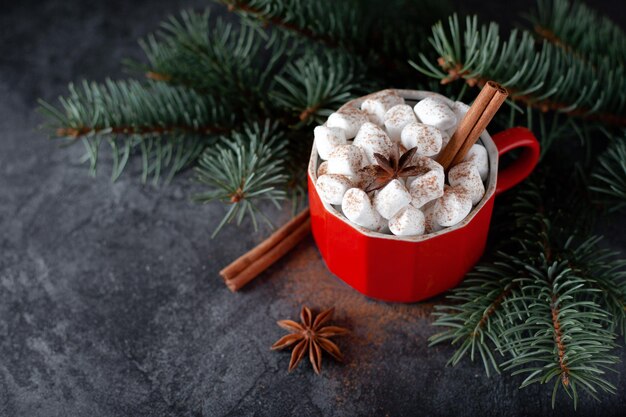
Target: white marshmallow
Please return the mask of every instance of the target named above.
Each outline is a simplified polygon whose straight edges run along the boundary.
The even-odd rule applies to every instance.
[[[385,127],[390,138],[396,143],[400,141],[402,129],[410,122],[417,122],[418,120],[413,110],[409,105],[401,104],[402,105],[397,105],[389,109],[384,116],[384,121]]]
[[[373,200],[374,206],[383,218],[388,219],[392,217],[401,209],[407,206],[411,201],[411,196],[403,183],[399,179],[395,179],[390,182],[376,194]]]
[[[458,125],[464,117],[470,107],[466,104],[459,101],[455,101],[451,108],[456,117],[457,121],[454,126],[447,129],[447,131],[450,137],[454,134]]]
[[[414,236],[423,234],[425,230],[425,216],[421,211],[410,205],[408,205],[391,218],[388,223],[390,231],[395,235],[400,236]]]
[[[366,182],[370,179],[370,175],[366,172],[359,170],[355,174],[348,177],[356,188],[358,188],[365,189],[366,185]],[[364,155],[362,160],[366,161],[366,159]]]
[[[362,124],[368,121],[366,113],[354,107],[346,107],[330,115],[327,120],[326,125],[329,127],[334,127],[344,129],[346,139],[350,139],[354,138]]]
[[[441,149],[440,147],[440,152],[435,155],[431,157],[436,160],[448,144],[449,143],[451,138],[451,134],[447,131],[439,131],[441,132],[442,140]]]
[[[443,167],[437,162],[432,158],[415,154],[412,159],[409,165],[418,167],[419,174],[415,176],[407,177],[406,182],[408,188],[415,179],[424,174],[430,171],[434,171],[441,180],[441,181],[445,182],[445,176]]]
[[[431,170],[426,173],[413,179],[410,183],[409,187],[409,191],[412,199],[411,203],[415,208],[420,208],[429,202],[442,196],[444,192],[444,183],[443,172],[439,172],[436,170]]]
[[[445,181],[445,178],[443,166],[431,158],[423,156],[417,155],[414,155],[410,165],[418,167],[421,172],[425,173],[431,171],[435,171],[441,179],[441,181]],[[413,177],[408,177],[407,182],[410,186],[410,182],[418,176]]]
[[[328,173],[344,175],[354,177],[363,166],[365,157],[361,148],[353,145],[343,145],[334,149],[329,156],[328,163]]]
[[[453,111],[442,101],[434,97],[427,97],[416,104],[414,110],[417,116],[421,121],[423,123],[434,126],[441,130],[446,130],[451,128],[456,125],[457,119]]]
[[[428,234],[436,232],[441,230],[444,228],[438,224],[435,218],[435,201],[426,204],[422,209],[424,214],[425,224],[425,233]]]
[[[347,190],[353,187],[352,182],[345,176],[334,174],[327,174],[319,177],[316,182],[316,188],[323,201],[330,204],[341,204],[343,197]]]
[[[318,126],[314,128],[314,135],[316,148],[321,159],[327,160],[331,152],[337,147],[347,143],[344,130],[336,127]]]
[[[434,207],[434,219],[439,225],[447,227],[453,226],[460,222],[468,215],[472,208],[472,202],[466,191],[459,187],[445,187],[443,196],[436,200]]]
[[[456,117],[458,123],[459,122],[464,118],[464,117],[468,110],[469,110],[470,106],[462,102],[458,101],[455,101],[452,107],[452,110]]]
[[[377,230],[381,229],[384,222],[378,213],[373,207],[369,196],[362,190],[358,188],[350,188],[344,195],[341,205],[344,215],[352,222],[362,227],[372,230]]]
[[[442,143],[442,136],[440,130],[434,127],[417,122],[411,122],[405,126],[401,133],[401,142],[404,147],[408,149],[417,148],[417,155],[432,156],[440,152]]]
[[[365,99],[361,105],[361,110],[365,111],[370,121],[380,126],[384,124],[385,113],[392,107],[400,104],[404,104],[404,99],[393,90],[385,90],[371,95],[366,99]]]
[[[318,167],[317,174],[318,178],[328,173],[328,161],[323,161]]]
[[[451,168],[448,174],[448,179],[451,186],[458,186],[466,190],[472,202],[472,205],[476,205],[481,200],[485,193],[485,189],[477,167],[471,162],[462,162]]]
[[[380,227],[377,229],[375,230],[379,233],[385,234],[389,234],[391,233],[389,228],[388,225],[388,220],[387,222],[384,218],[380,217],[382,222]]]
[[[485,147],[478,144],[474,144],[470,149],[467,154],[463,161],[471,162],[473,164],[477,167],[480,174],[481,180],[484,181],[487,179],[489,171],[489,160],[487,151]]]
[[[353,144],[361,148],[370,164],[375,164],[376,160],[374,157],[374,153],[379,153],[383,155],[387,158],[390,156],[392,150],[393,144],[383,129],[370,122],[366,122],[360,128],[354,140]]]

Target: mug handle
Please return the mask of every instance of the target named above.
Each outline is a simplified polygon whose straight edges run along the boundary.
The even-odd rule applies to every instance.
[[[514,149],[521,148],[525,148],[518,159],[509,166],[498,172],[495,194],[498,195],[516,185],[528,177],[538,163],[540,155],[540,143],[529,129],[521,127],[514,127],[495,134],[492,138],[497,148],[499,157]]]

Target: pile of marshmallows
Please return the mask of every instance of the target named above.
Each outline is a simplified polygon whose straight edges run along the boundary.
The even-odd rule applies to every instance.
[[[434,95],[421,100],[412,108],[393,90],[386,90],[367,96],[359,108],[347,106],[329,116],[325,124],[314,129],[316,150],[323,161],[318,167],[316,188],[322,200],[340,209],[348,220],[357,225],[373,231],[401,236],[415,236],[435,232],[461,222],[482,198],[485,192],[484,182],[487,178],[489,169],[487,151],[482,145],[474,144],[464,160],[449,170],[447,185],[443,167],[435,161],[440,152],[448,143],[458,124],[470,107],[457,101],[450,108],[442,98]],[[405,166],[418,166],[423,174],[412,177],[394,179],[383,188],[368,195],[363,188],[368,183],[361,168],[376,163],[374,152],[389,157],[399,150],[399,154],[413,148],[417,148],[412,161]]]

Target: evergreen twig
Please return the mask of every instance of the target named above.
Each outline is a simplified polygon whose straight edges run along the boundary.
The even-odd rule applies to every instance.
[[[303,124],[308,124],[312,122],[321,123],[334,111],[350,99],[354,97],[356,93],[366,91],[363,74],[358,71],[360,63],[351,57],[334,53],[316,53],[312,51],[287,66],[283,75],[277,75],[276,80],[278,87],[270,93],[277,105],[294,115]]]
[[[231,109],[238,111],[245,109],[247,115],[253,110],[262,113],[267,109],[266,92],[273,88],[274,75],[278,70],[278,64],[290,53],[287,44],[272,36],[268,39],[261,38],[254,29],[244,25],[238,28],[219,19],[212,19],[209,10],[204,13],[182,12],[180,18],[170,17],[157,33],[149,36],[140,42],[148,60],[148,64],[133,63],[132,66],[145,72],[147,78],[193,88],[202,94],[210,94],[216,97],[228,96]]]
[[[626,61],[626,37],[623,30],[616,25],[609,19],[600,15],[580,1],[558,0],[538,0],[537,10],[527,16],[537,35],[585,60],[592,62],[607,57],[611,65],[624,65]]]
[[[262,0],[252,0],[248,1],[236,0],[217,0],[226,5],[229,11],[236,12],[253,24],[260,24],[263,29],[270,25],[283,30],[325,45],[334,48],[352,37],[351,32],[358,26],[352,2],[348,1],[342,2],[334,2],[330,8],[331,3],[325,0],[313,2]]]
[[[259,202],[265,200],[269,201],[279,208],[279,201],[285,199],[284,185],[287,180],[283,164],[286,143],[281,133],[277,131],[277,126],[267,121],[263,126],[257,125],[247,126],[240,132],[234,132],[228,137],[224,137],[217,145],[206,149],[199,159],[199,165],[196,169],[198,180],[213,190],[193,196],[196,201],[205,203],[219,200],[230,205],[226,214],[213,233],[214,238],[224,225],[234,220],[239,225],[247,215],[251,218],[255,231],[258,227],[257,215],[271,226],[273,225],[258,207]]]
[[[481,86],[488,80],[495,80],[508,89],[512,100],[543,112],[554,111],[582,119],[626,127],[626,70],[623,65],[613,66],[607,58],[597,60],[598,65],[594,66],[577,58],[561,48],[546,41],[537,46],[531,32],[513,30],[506,41],[501,39],[498,25],[494,23],[480,26],[476,17],[468,17],[463,28],[455,14],[448,21],[447,31],[442,22],[434,26],[431,42],[439,57],[436,66],[424,54],[420,55],[421,64],[410,62],[414,67],[425,74],[438,79],[444,84],[463,78],[470,86]]]
[[[592,175],[593,182],[589,189],[597,193],[598,201],[608,207],[610,211],[616,211],[626,207],[626,138],[617,138],[609,147],[598,159],[597,166]]]
[[[417,4],[403,0],[390,0],[383,2],[376,0],[323,0],[311,1],[289,0],[215,0],[216,2],[226,5],[229,11],[236,13],[247,23],[258,28],[261,33],[266,33],[268,29],[272,29],[271,33],[280,33],[290,39],[302,40],[321,49],[332,50],[353,55],[368,63],[363,69],[387,81],[385,87],[389,87],[389,82],[397,83],[400,75],[410,83],[416,76],[410,74],[407,59],[418,54],[426,48],[424,28],[449,11],[447,1],[431,0]]]
[[[209,96],[155,82],[144,84],[137,81],[107,81],[103,84],[83,82],[80,87],[69,85],[69,96],[59,98],[61,110],[40,100],[42,111],[51,119],[49,126],[58,137],[65,137],[71,140],[81,139],[85,145],[92,172],[96,170],[102,140],[110,145],[114,162],[112,178],[116,179],[124,169],[131,154],[137,151],[141,154],[144,182],[151,174],[156,182],[165,168],[170,167],[168,179],[192,162],[214,136],[229,131],[233,122],[223,105],[219,105]]]
[[[553,222],[567,222],[547,206],[536,184],[520,191],[514,204],[514,223],[518,225],[513,242],[506,251],[497,254],[495,260],[479,265],[451,295],[452,305],[437,307],[435,326],[443,326],[448,329],[431,337],[432,344],[448,341],[458,346],[450,361],[453,366],[469,353],[472,361],[478,351],[487,371],[505,369],[517,374],[527,374],[522,387],[535,382],[546,383],[557,377],[553,390],[553,403],[560,386],[573,399],[576,406],[580,389],[595,397],[599,391],[614,392],[615,388],[604,376],[618,360],[611,352],[615,345],[616,332],[624,333],[626,282],[626,263],[616,258],[614,254],[598,248],[596,238],[582,239],[563,233],[561,225]],[[505,360],[497,361],[496,354],[504,356]]]

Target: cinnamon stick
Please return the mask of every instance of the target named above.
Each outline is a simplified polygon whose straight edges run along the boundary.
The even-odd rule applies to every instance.
[[[447,171],[461,148],[474,128],[477,122],[486,110],[489,104],[496,95],[501,95],[503,90],[506,98],[506,90],[493,81],[489,81],[485,85],[464,117],[460,122],[457,128],[446,147],[442,150],[437,160],[443,167]]]
[[[498,88],[495,94],[492,98],[484,112],[482,113],[455,156],[451,165],[453,166],[463,161],[470,149],[476,142],[482,133],[486,128],[508,96],[506,89],[496,84]]]
[[[257,276],[280,258],[304,238],[310,232],[310,225],[309,210],[308,207],[287,223],[277,230],[267,239],[220,271],[220,273],[229,289],[234,292],[238,290]]]

